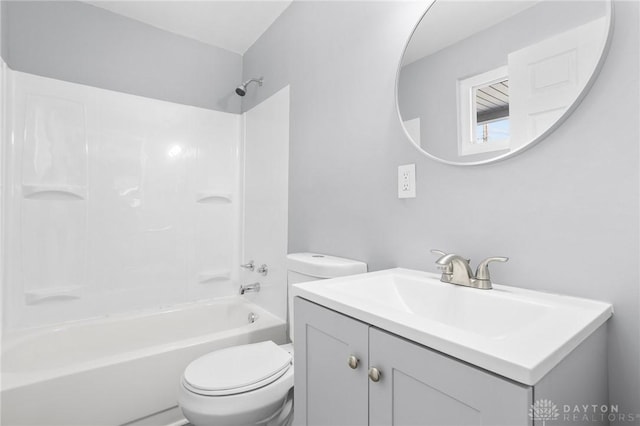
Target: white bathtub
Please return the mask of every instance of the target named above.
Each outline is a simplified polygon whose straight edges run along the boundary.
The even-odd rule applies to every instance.
[[[200,355],[223,347],[266,340],[285,343],[285,326],[283,321],[244,299],[233,297],[205,303],[183,305],[159,312],[87,321],[17,334],[4,334],[3,339],[1,365],[1,424],[6,426],[21,425],[92,425],[119,425],[131,422],[142,425],[171,423],[176,421],[176,393],[180,376],[188,363]],[[257,320],[251,324],[248,319],[250,313],[257,314]]]

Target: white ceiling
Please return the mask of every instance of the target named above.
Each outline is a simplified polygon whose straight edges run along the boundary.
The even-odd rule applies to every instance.
[[[225,1],[213,0],[117,0],[113,1],[95,0],[88,0],[84,2],[148,24],[161,29],[241,54],[245,52],[290,4],[292,0],[229,0]]]
[[[401,64],[406,65],[454,44],[496,24],[536,4],[542,0],[484,1],[437,0],[431,7],[413,34]]]

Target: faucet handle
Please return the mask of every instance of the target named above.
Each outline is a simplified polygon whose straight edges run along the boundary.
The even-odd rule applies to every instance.
[[[446,265],[438,265],[438,269],[441,270],[443,275],[451,275],[453,271],[453,266],[450,262]],[[439,258],[440,258],[447,255],[447,253],[437,249],[431,249],[430,252],[439,256]]]
[[[506,262],[510,259],[507,257],[503,257],[499,256],[497,257],[491,257],[487,258],[480,262],[477,268],[476,273],[476,279],[481,280],[490,281],[489,263],[494,262]]]
[[[252,260],[249,261],[249,262],[245,264],[241,264],[240,267],[246,269],[250,271],[254,271],[255,267],[254,261]]]
[[[431,249],[430,252],[439,256],[440,256],[440,258],[447,255],[448,253],[442,251],[437,249]],[[466,262],[470,264],[471,263],[471,259],[464,259]]]

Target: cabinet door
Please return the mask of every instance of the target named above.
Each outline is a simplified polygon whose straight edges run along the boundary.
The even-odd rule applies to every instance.
[[[532,425],[528,413],[532,398],[532,388],[509,381],[424,347],[371,327],[369,335],[370,343],[370,366],[378,368],[381,372],[380,380],[369,384],[370,404],[370,425],[454,425],[458,426],[469,425],[507,426]]]
[[[366,425],[368,421],[368,378],[367,374],[368,356],[368,325],[297,297],[294,302],[295,319],[294,324],[294,382],[294,424],[299,425]],[[351,368],[347,362],[352,355],[358,359],[357,368]]]

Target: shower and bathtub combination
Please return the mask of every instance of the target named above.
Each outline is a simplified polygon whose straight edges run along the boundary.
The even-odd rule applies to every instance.
[[[177,388],[183,369],[195,358],[220,348],[269,340],[285,344],[288,145],[289,94],[288,86],[242,115],[177,104],[14,71],[3,66],[3,106],[2,221],[3,310],[1,412],[3,425],[180,424],[185,420],[177,406]],[[239,268],[249,257],[269,266],[268,276]],[[238,285],[261,282],[261,292],[239,296]],[[270,235],[260,233],[264,220],[271,224]]]

